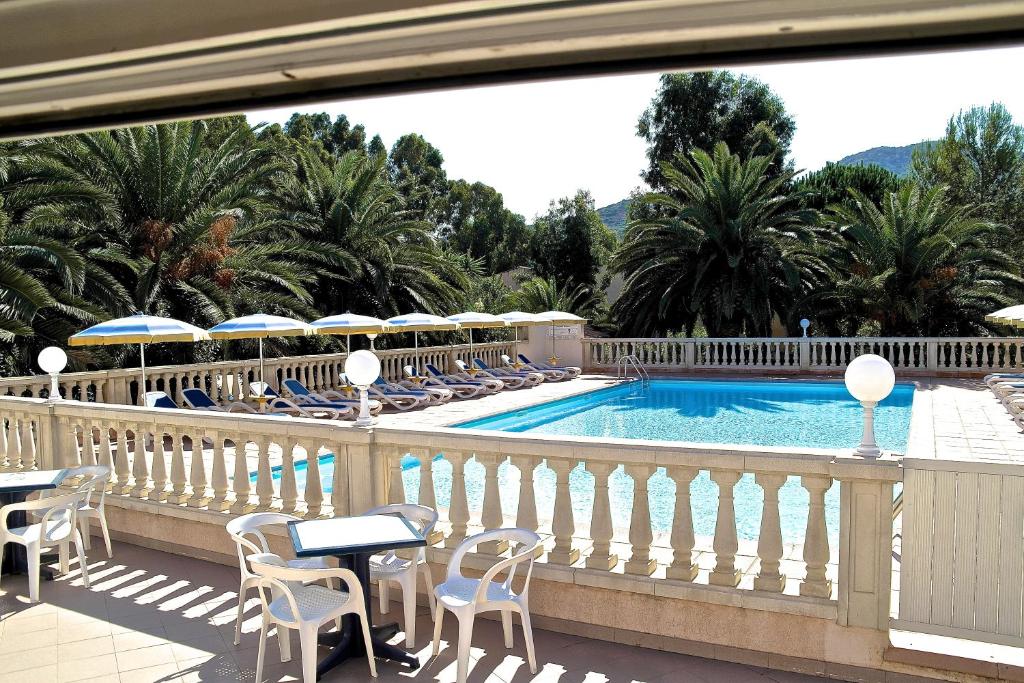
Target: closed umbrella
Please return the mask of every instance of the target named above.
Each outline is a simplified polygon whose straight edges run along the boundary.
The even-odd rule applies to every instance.
[[[418,313],[405,314],[390,318],[385,321],[393,332],[413,332],[414,336],[415,369],[417,376],[420,375],[418,344],[418,331],[449,331],[459,329],[460,324],[436,315]]]
[[[321,318],[310,323],[316,334],[330,334],[339,335],[344,334],[346,338],[346,353],[351,353],[350,338],[351,334],[380,334],[389,331],[389,325],[384,321],[374,317],[355,314],[348,312],[341,314]]]
[[[541,318],[536,314],[519,311],[512,311],[507,313],[498,315],[497,317],[507,322],[514,328],[515,340],[515,357],[514,361],[517,366],[521,365],[518,356],[518,329],[521,327],[548,325],[548,321]]]
[[[70,346],[82,346],[128,344],[140,344],[141,383],[139,390],[139,402],[144,406],[146,389],[145,345],[149,343],[164,342],[193,342],[209,340],[210,337],[206,331],[188,323],[171,318],[147,315],[140,312],[127,317],[106,321],[88,328],[70,337],[68,341]]]
[[[448,316],[447,320],[457,323],[464,329],[468,331],[469,338],[470,354],[469,370],[470,374],[475,374],[476,371],[473,365],[473,329],[496,328],[509,326],[508,322],[494,315],[481,312],[465,312],[459,314]]]
[[[282,316],[262,314],[254,314],[235,318],[223,322],[208,330],[210,337],[217,340],[257,339],[259,351],[259,374],[261,386],[265,388],[264,377],[264,364],[263,339],[273,337],[305,336],[313,333],[313,327],[302,321]],[[266,401],[265,391],[261,391],[257,399],[262,411]]]
[[[986,315],[986,320],[1015,327],[1024,328],[1024,304],[1020,304],[998,310],[990,314]]]
[[[556,325],[564,325],[579,324],[587,322],[587,320],[574,314],[562,311],[547,311],[537,314],[538,317],[546,321],[551,327],[552,356],[550,360],[552,364],[556,364],[558,359],[555,353],[555,334],[554,329]]]

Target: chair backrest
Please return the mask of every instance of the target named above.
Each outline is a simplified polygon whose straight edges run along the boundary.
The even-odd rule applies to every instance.
[[[103,465],[94,465],[90,466],[83,466],[69,469],[68,476],[82,478],[76,487],[76,491],[86,493],[84,503],[91,504],[93,495],[98,491],[99,495],[96,507],[101,510],[104,504],[106,488],[111,476],[111,467]]]
[[[406,375],[410,377],[415,377],[419,375],[412,365],[404,365],[403,369]]]
[[[144,397],[146,406],[152,408],[179,408],[169,396],[164,391],[152,391],[150,392],[146,392]]]
[[[50,545],[70,537],[76,529],[78,508],[89,496],[91,489],[87,484],[81,489],[62,495],[25,501],[0,507],[0,532],[6,534],[9,529],[7,522],[8,515],[15,510],[29,512],[46,510],[39,522],[43,531],[41,538],[43,545]],[[52,526],[50,522],[58,522]]]
[[[458,368],[464,372],[468,371],[468,367],[466,363],[460,359],[456,359],[455,362]]]
[[[466,554],[479,544],[492,541],[506,541],[517,545],[510,557],[499,560],[484,573],[476,593],[475,602],[479,603],[485,601],[487,585],[503,571],[508,570],[508,576],[500,583],[510,589],[518,564],[527,563],[524,583],[519,595],[527,595],[534,561],[541,542],[540,536],[533,531],[521,528],[498,528],[467,537],[454,551],[449,560],[447,575],[448,579],[464,578],[461,572],[461,563]]]
[[[514,366],[514,362],[511,360],[510,356],[506,354],[501,354],[501,358],[504,363],[509,366]]]
[[[430,363],[426,363],[425,366],[428,371],[432,374],[439,377],[443,377],[445,375],[437,367]]]
[[[363,515],[391,514],[396,513],[400,514],[417,528],[425,538],[431,534],[439,519],[438,513],[435,509],[425,506],[409,503],[396,503],[378,506],[367,511]],[[425,548],[420,547],[418,555],[420,561],[426,561]],[[394,551],[389,551],[385,554],[391,556],[395,555]]]
[[[197,388],[187,388],[182,391],[184,400],[193,408],[198,409],[207,409],[220,407],[204,390]]]
[[[299,396],[308,396],[312,393],[300,382],[293,378],[288,378],[283,381],[284,388],[294,395]]]
[[[268,540],[262,531],[263,527],[274,525],[283,525],[290,521],[295,521],[301,519],[295,516],[284,513],[272,512],[257,512],[240,516],[229,521],[226,525],[226,529],[236,545],[240,571],[243,579],[254,575],[245,558],[254,553],[271,553]]]
[[[485,370],[490,370],[489,366],[480,358],[475,358],[474,361],[475,365],[480,369]]]
[[[520,361],[526,364],[531,365],[533,364],[524,354],[520,353],[517,357],[521,360]]]
[[[272,553],[255,553],[242,558],[242,565],[250,564],[252,571],[251,575],[260,578],[257,586],[264,614],[270,614],[269,605],[278,596],[284,596],[289,604],[291,616],[296,617],[300,615],[294,591],[295,586],[301,586],[304,581],[315,579],[316,570],[289,568],[282,558]],[[298,626],[297,618],[283,623],[294,626]]]
[[[250,387],[251,393],[257,397],[261,395],[270,398],[277,398],[281,396],[266,382],[254,381],[250,383]]]

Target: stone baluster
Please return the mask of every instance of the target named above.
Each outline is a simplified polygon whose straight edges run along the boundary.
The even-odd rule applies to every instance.
[[[100,434],[101,438],[100,451],[100,463],[108,468],[112,474],[114,473],[116,441],[113,445],[111,442],[111,432],[116,425],[108,421],[100,423]],[[114,489],[114,477],[110,477],[106,484],[105,489],[108,493]]]
[[[305,446],[307,461],[307,471],[304,495],[306,506],[306,518],[318,518],[323,512],[323,503],[324,499],[319,464],[319,442],[308,442]]]
[[[826,565],[829,560],[830,553],[824,506],[824,495],[833,482],[829,476],[806,475],[800,478],[802,484],[809,494],[809,507],[807,525],[805,536],[803,557],[806,564],[806,575],[800,586],[800,595],[827,598],[831,596],[832,582],[826,578]]]
[[[117,425],[117,435],[116,456],[114,464],[114,478],[115,484],[111,490],[115,493],[125,495],[130,494],[131,490],[130,480],[131,474],[128,451],[127,426],[124,422]]]
[[[224,436],[215,430],[208,430],[205,435],[212,442],[212,462],[211,483],[212,497],[207,504],[208,509],[215,511],[221,511],[228,510],[230,506],[227,496],[229,485],[226,469],[226,460],[224,450]],[[244,460],[244,452],[238,453],[236,448],[235,458]],[[248,480],[248,475],[246,471],[244,479]]]
[[[153,449],[151,475],[153,486],[149,493],[149,500],[162,501],[167,499],[167,485],[168,479],[166,459],[164,448],[164,431],[155,427],[153,435]],[[172,451],[176,448],[180,448],[180,440],[171,432],[172,446]]]
[[[0,416],[0,469],[8,469],[10,460],[10,445],[8,431],[9,430],[10,418]]]
[[[189,481],[193,493],[187,500],[188,507],[206,507],[211,498],[208,492],[208,481],[206,470],[204,452],[204,439],[208,434],[203,430],[197,430],[192,437],[192,456],[190,464]]]
[[[418,504],[424,506],[431,508],[436,508],[436,501],[434,483],[432,472],[433,462],[433,451],[430,449],[421,449],[418,453],[418,457],[420,465],[420,478],[418,494]]]
[[[20,422],[20,437],[21,451],[20,455],[21,463],[20,467],[24,470],[31,470],[36,466],[37,462],[36,438],[37,434],[35,430],[38,429],[38,424],[34,424],[30,415],[26,414]]]
[[[349,455],[349,449],[345,444],[338,442],[328,446],[334,455],[333,461],[334,469],[332,484],[331,504],[335,516],[341,516],[363,511],[364,510],[353,511],[350,496],[350,482],[348,469]]]
[[[168,502],[175,504],[186,503],[189,497],[186,493],[187,475],[184,460],[184,441],[187,436],[186,432],[179,428],[174,428],[174,446],[172,452],[170,474],[171,491],[167,498]],[[201,442],[198,449],[200,453],[196,454],[197,446],[196,440],[192,439],[192,458],[202,457]]]
[[[76,467],[83,464],[80,454],[79,435],[79,426],[69,418],[63,418],[63,425],[65,432],[68,436],[68,447],[64,455],[64,464],[68,467]],[[13,442],[12,467],[20,468],[21,464],[21,443],[17,433],[15,433],[15,438]]]
[[[449,511],[449,518],[451,525],[451,532],[445,540],[445,547],[452,548],[457,547],[466,536],[469,514],[464,475],[465,454],[459,452],[446,452],[446,458],[452,463],[452,487]]]
[[[258,442],[258,460],[256,490],[259,510],[270,510],[273,503],[274,493],[272,471],[270,463],[270,447],[271,443],[269,437],[260,437]]]
[[[763,489],[764,499],[757,551],[760,562],[759,572],[754,581],[754,590],[781,593],[785,587],[786,577],[780,573],[780,562],[783,552],[783,543],[780,524],[778,493],[781,486],[785,484],[786,478],[785,474],[757,473],[755,477],[757,484]]]
[[[6,444],[7,442],[7,466],[15,470],[20,468],[21,461],[20,454],[20,443],[18,431],[18,419],[16,413],[10,413],[7,419]],[[72,446],[75,442],[76,441],[72,441]]]
[[[534,475],[538,460],[535,456],[525,455],[512,456],[513,463],[520,470],[520,488],[517,509],[516,526],[533,531],[538,528],[534,482]]]
[[[97,380],[94,385],[95,387],[95,400],[97,403],[101,403],[105,402],[105,390],[106,380]]]
[[[136,424],[133,429],[134,435],[134,452],[132,463],[133,486],[131,490],[131,496],[142,499],[147,497],[150,482],[149,471],[146,455],[146,447],[147,433],[144,424]],[[162,433],[153,435],[154,443],[154,459],[157,453],[157,440],[161,441],[160,452],[162,458]]]
[[[693,548],[695,544],[690,495],[691,483],[698,473],[696,468],[680,466],[671,466],[667,471],[676,486],[674,517],[669,541],[673,550],[673,559],[666,571],[667,578],[685,581],[692,581],[697,577],[698,567],[693,561]]]
[[[97,427],[102,425],[93,424],[83,419],[82,428],[81,464],[84,466],[94,466],[99,464],[100,456],[97,452],[97,449],[102,449],[102,440],[97,438]]]
[[[495,453],[476,453],[476,459],[484,468],[484,488],[481,515],[481,525],[485,531],[502,527],[504,522],[502,513],[498,477],[498,465],[502,459]],[[485,554],[496,555],[503,554],[508,548],[508,543],[504,541],[482,543],[477,547],[476,552]]]
[[[590,533],[593,545],[592,552],[586,559],[585,566],[593,569],[610,570],[618,564],[618,556],[610,552],[610,545],[613,535],[613,525],[611,513],[610,493],[608,483],[608,477],[614,469],[615,465],[603,462],[591,462],[586,465],[587,469],[592,473],[595,479],[595,486]]]
[[[233,475],[231,484],[234,494],[234,500],[229,508],[231,512],[237,514],[247,514],[255,508],[251,501],[251,495],[252,489],[246,454],[248,442],[242,438],[235,436],[233,440],[234,446],[234,460]]]
[[[282,512],[289,513],[295,513],[298,496],[294,465],[294,449],[297,441],[288,437],[281,446],[282,452],[282,462],[280,471],[281,475],[279,485],[280,489],[281,507]]]
[[[735,566],[735,556],[738,549],[733,490],[740,477],[740,472],[723,470],[710,470],[711,479],[719,486],[719,496],[713,548],[716,555],[715,567],[709,578],[709,582],[714,585],[737,587],[742,574]]]
[[[625,472],[633,479],[634,485],[632,510],[630,519],[629,540],[632,547],[632,556],[625,564],[625,572],[630,574],[650,576],[658,566],[656,560],[650,557],[650,546],[653,540],[650,516],[648,490],[648,481],[654,470],[653,466],[637,464],[626,464]]]
[[[554,458],[547,458],[548,466],[554,470],[556,476],[555,487],[555,497],[552,522],[552,534],[554,538],[554,545],[548,556],[548,561],[555,564],[570,565],[574,564],[579,558],[579,550],[573,547],[573,535],[575,531],[575,526],[569,487],[569,475],[576,462],[569,460]]]
[[[404,449],[395,448],[388,451],[387,460],[389,471],[388,503],[398,504],[407,502],[405,492],[403,473],[401,463],[405,453]]]

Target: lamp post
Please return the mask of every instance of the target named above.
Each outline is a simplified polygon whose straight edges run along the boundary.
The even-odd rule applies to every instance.
[[[799,323],[803,331],[803,337],[805,338],[808,336],[807,331],[810,325],[810,321],[806,318],[802,318]]]
[[[369,411],[368,394],[368,387],[373,384],[380,375],[381,365],[379,360],[372,352],[365,350],[360,350],[354,352],[347,357],[345,363],[345,373],[350,382],[358,388],[360,400],[360,412],[354,424],[360,427],[372,426],[375,422]]]
[[[38,365],[42,370],[50,375],[51,383],[48,400],[53,402],[62,400],[59,390],[59,382],[58,384],[59,373],[67,366],[67,356],[64,350],[58,347],[51,346],[45,348],[38,354],[37,361]]]
[[[895,374],[893,368],[887,360],[880,356],[872,354],[867,354],[855,358],[847,367],[844,378],[847,389],[854,398],[861,402],[864,410],[862,442],[855,451],[855,455],[867,458],[877,458],[882,454],[875,441],[873,415],[876,405],[890,394],[895,384]]]

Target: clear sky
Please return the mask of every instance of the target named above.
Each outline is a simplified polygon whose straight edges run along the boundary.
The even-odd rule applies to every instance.
[[[369,138],[379,133],[388,147],[403,133],[418,132],[443,152],[448,177],[486,182],[504,195],[506,205],[530,219],[543,212],[552,199],[573,194],[578,189],[591,190],[598,207],[620,200],[640,184],[639,173],[646,164],[644,143],[635,134],[636,121],[656,91],[658,74],[641,74],[478,88],[324,103],[316,106],[248,112],[250,122],[285,122],[293,111],[345,113],[351,122],[365,124]],[[1020,123],[1024,121],[1024,91],[1018,81],[1024,67],[1024,47],[883,58],[838,60],[731,69],[763,79],[779,94],[798,125],[792,148],[797,168],[811,170],[849,154],[882,145],[899,146],[941,136],[949,117],[963,108],[1001,100]]]

